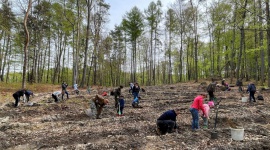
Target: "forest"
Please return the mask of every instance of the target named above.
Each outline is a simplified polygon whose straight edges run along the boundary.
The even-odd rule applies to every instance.
[[[20,0],[16,2],[7,0],[1,0],[0,11],[0,80],[7,83],[22,82],[22,88],[25,88],[27,83],[41,83],[58,84],[64,81],[72,85],[77,82],[82,88],[91,85],[116,86],[121,84],[128,85],[128,82],[137,82],[146,86],[192,81],[198,82],[199,79],[207,79],[216,77],[229,78],[231,83],[234,78],[243,78],[247,81],[253,80],[261,86],[270,86],[270,25],[269,0],[176,0],[165,9],[161,0],[151,1],[146,9],[141,9],[135,6],[124,15],[121,22],[111,30],[105,27],[109,24],[109,16],[110,4],[103,0]]]

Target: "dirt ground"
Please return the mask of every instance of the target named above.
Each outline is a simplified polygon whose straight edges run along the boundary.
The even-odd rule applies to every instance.
[[[110,99],[110,103],[104,109],[101,115],[102,119],[95,119],[86,115],[85,110],[90,107],[89,98],[99,92],[93,88],[91,95],[87,94],[85,90],[82,90],[80,95],[70,95],[70,99],[67,99],[58,103],[52,102],[51,92],[36,93],[31,100],[35,104],[32,106],[25,106],[22,102],[18,108],[13,108],[14,99],[10,98],[8,102],[2,104],[0,108],[0,149],[20,150],[41,149],[72,149],[76,150],[93,149],[98,149],[102,150],[106,149],[119,150],[129,149],[148,150],[155,150],[174,149],[178,150],[199,149],[222,149],[226,150],[231,149],[270,149],[270,138],[269,134],[270,128],[270,115],[269,91],[262,91],[265,101],[258,101],[254,103],[245,103],[241,101],[241,96],[237,90],[237,87],[232,87],[231,91],[220,91],[215,92],[217,99],[221,101],[219,107],[216,129],[218,135],[218,139],[211,139],[211,134],[214,130],[214,125],[216,113],[214,109],[211,109],[211,117],[209,123],[209,129],[201,129],[196,132],[192,132],[191,127],[191,115],[189,111],[189,107],[195,96],[204,91],[199,85],[199,83],[181,83],[181,84],[158,86],[153,86],[143,87],[147,91],[141,93],[142,100],[140,100],[140,104],[143,108],[136,109],[131,107],[132,95],[128,93],[128,87],[123,88],[123,93],[125,100],[124,116],[117,118],[113,96],[106,96]],[[156,120],[164,111],[178,107],[182,109],[181,114],[177,119],[177,123],[180,127],[176,132],[164,135],[157,135],[156,128]],[[244,128],[244,141],[232,141],[230,127],[234,125],[241,126]],[[111,89],[105,88],[98,91],[108,91]],[[8,94],[12,95],[12,93],[4,93],[4,96]],[[200,126],[203,123],[200,117]]]

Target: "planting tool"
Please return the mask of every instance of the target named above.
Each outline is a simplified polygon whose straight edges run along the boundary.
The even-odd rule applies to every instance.
[[[215,110],[216,114],[215,121],[214,129],[215,130],[211,131],[211,139],[217,139],[218,137],[218,133],[216,129],[217,120],[218,114],[219,102],[220,104],[221,100],[217,101],[216,97],[215,99],[215,103],[216,102],[215,106]]]

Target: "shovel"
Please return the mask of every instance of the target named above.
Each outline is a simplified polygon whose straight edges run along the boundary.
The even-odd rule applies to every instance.
[[[211,133],[211,139],[217,139],[218,138],[218,134],[216,128],[218,113],[219,103],[222,101],[220,100],[215,104],[216,108],[215,110],[216,114],[215,121],[214,129]]]

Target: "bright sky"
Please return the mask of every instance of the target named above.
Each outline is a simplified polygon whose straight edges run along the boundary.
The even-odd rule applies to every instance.
[[[113,30],[115,25],[119,25],[120,24],[122,20],[124,15],[128,12],[135,6],[136,6],[142,11],[143,11],[148,8],[149,4],[153,1],[156,3],[158,1],[156,0],[105,0],[105,2],[110,4],[110,6],[111,6],[109,11],[110,15],[109,20],[110,18],[110,22],[108,26],[109,30]],[[167,10],[168,6],[174,2],[176,1],[174,0],[161,0],[161,2],[163,6],[163,10]]]

